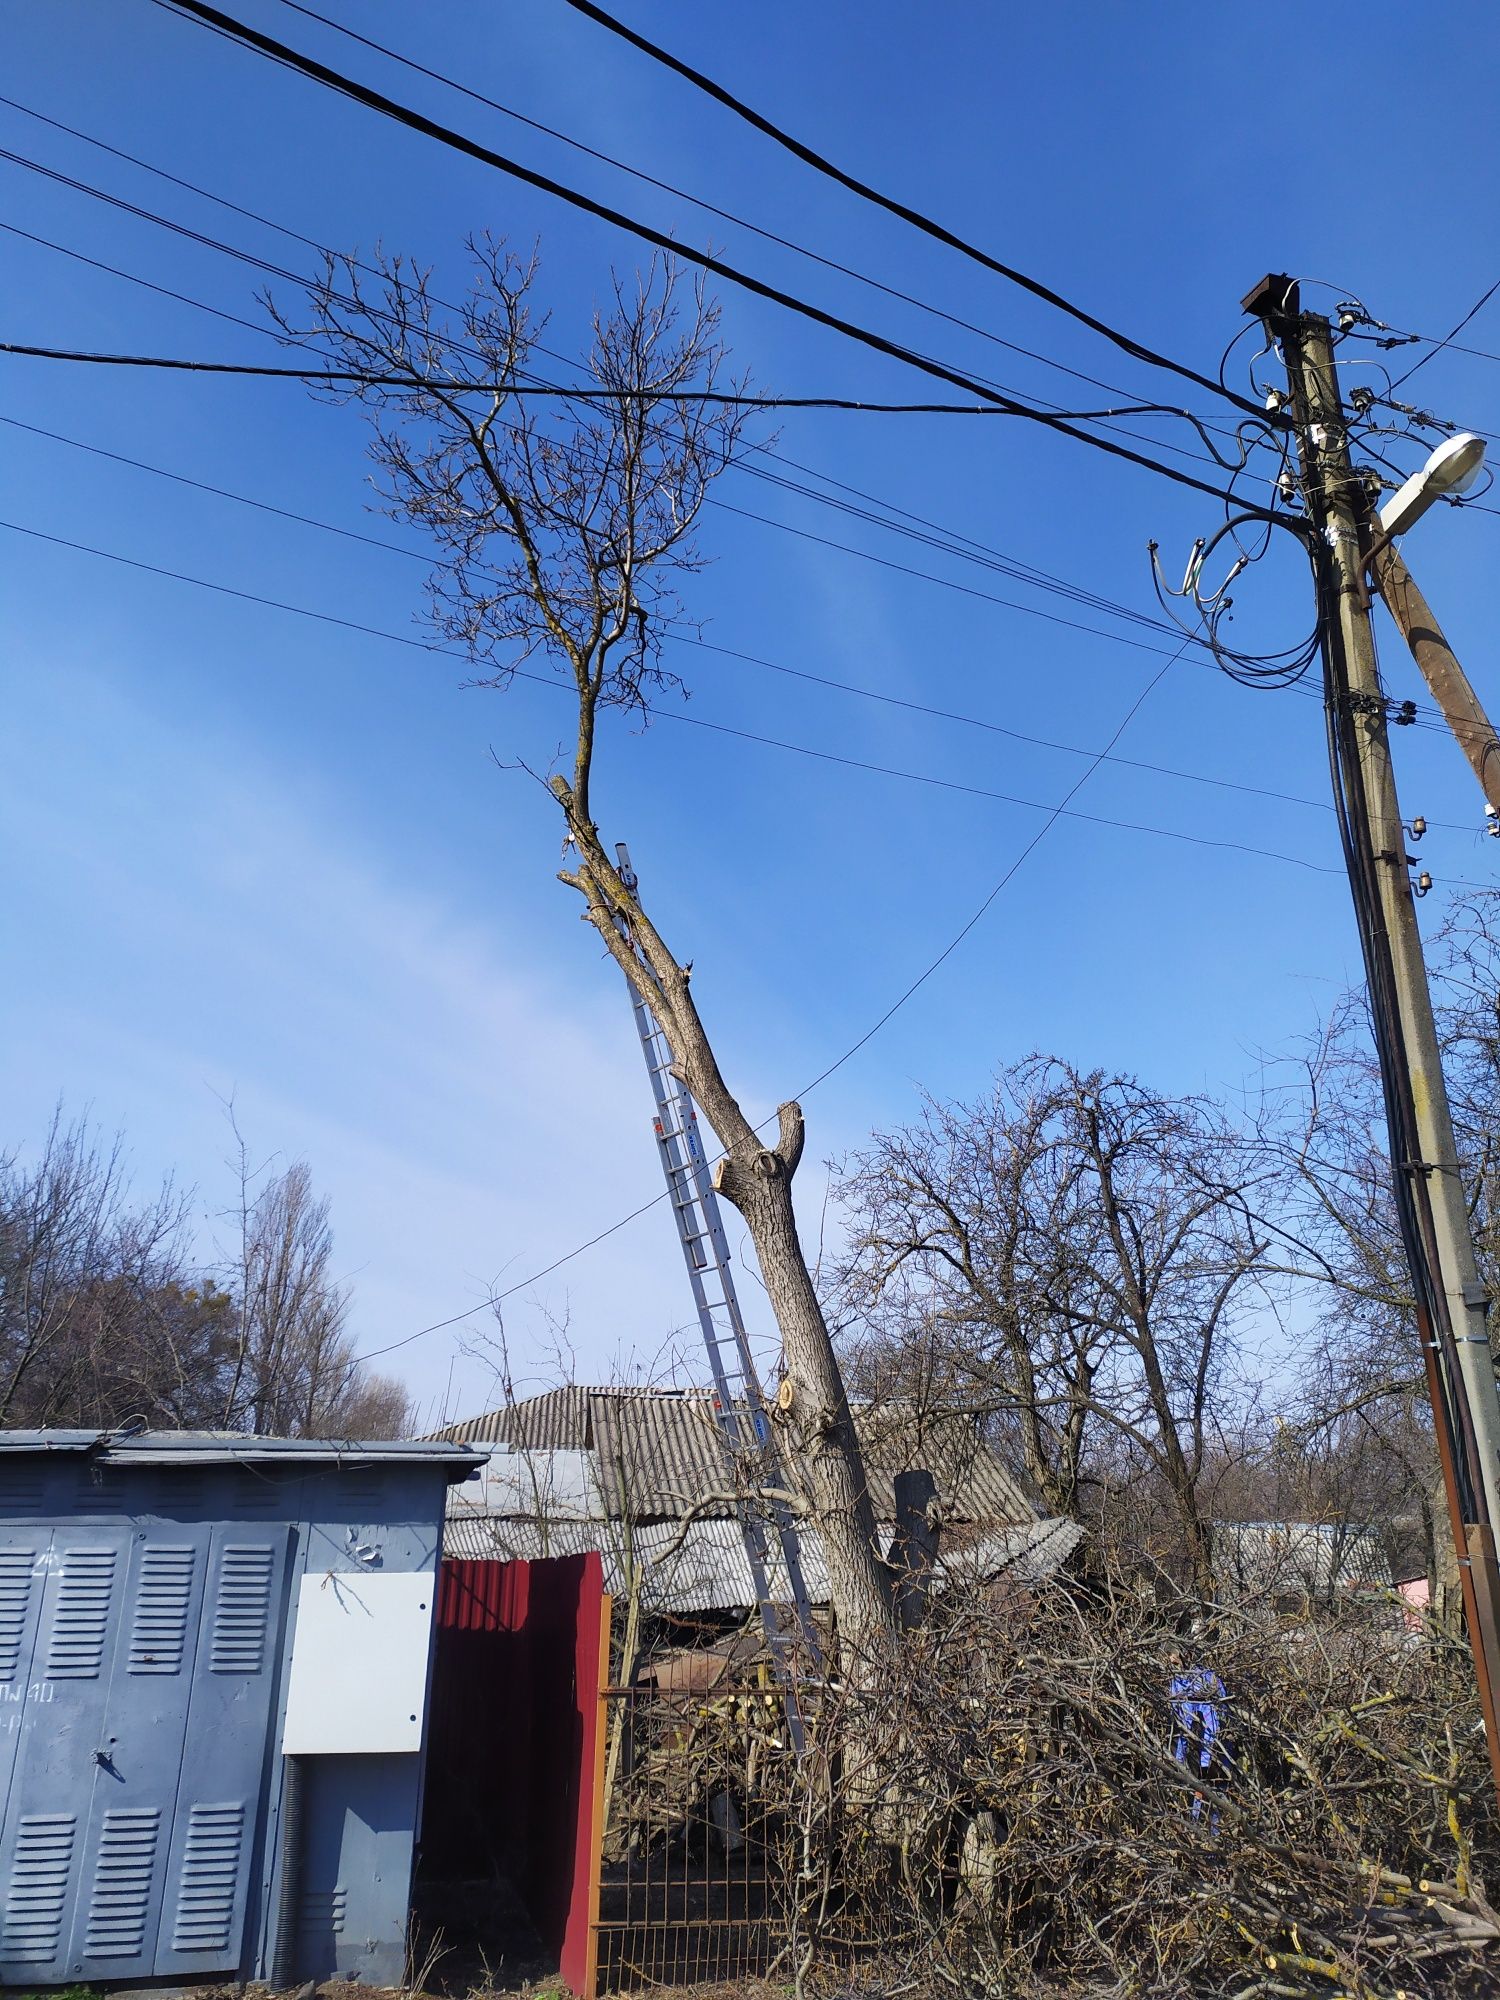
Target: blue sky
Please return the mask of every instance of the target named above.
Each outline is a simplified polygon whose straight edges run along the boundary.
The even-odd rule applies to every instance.
[[[547,762],[565,730],[565,704],[540,688],[464,692],[460,665],[5,530],[5,721],[0,803],[11,948],[0,1061],[4,1143],[34,1143],[57,1096],[127,1134],[143,1180],[170,1169],[197,1188],[205,1246],[228,1199],[226,1097],[262,1154],[306,1155],[329,1195],[361,1345],[378,1349],[546,1266],[659,1191],[644,1080],[620,983],[554,878],[560,831],[538,788],[495,761]],[[696,7],[620,5],[628,18],[841,161],[1146,341],[1212,374],[1249,284],[1270,268],[1329,282],[1310,304],[1355,292],[1393,327],[1443,333],[1500,272],[1500,174],[1480,122],[1427,123],[1462,78],[1470,104],[1493,101],[1500,26],[1491,7],[1366,8],[1311,54],[1302,8]],[[806,1100],[813,1154],[826,1160],[913,1112],[919,1087],[960,1095],[1037,1046],[1180,1090],[1232,1091],[1355,975],[1353,935],[1329,812],[1111,763],[1089,778],[1076,811],[1272,851],[1280,861],[1074,819],[1060,821],[948,962],[868,1045]],[[608,837],[625,838],[744,1099],[757,1116],[848,1048],[955,934],[1036,830],[1037,812],[665,722],[606,741],[595,803]],[[0,27],[6,97],[326,244],[410,252],[453,294],[470,230],[541,242],[553,345],[572,348],[610,275],[645,255],[634,241],[260,62],[144,0],[55,0]],[[0,518],[26,529],[398,633],[417,634],[424,567],[16,429],[19,422],[358,531],[416,541],[369,515],[361,422],[291,386],[1,360]],[[1089,750],[1104,744],[1161,663],[1152,635],[735,473],[708,512],[690,604],[717,645]],[[327,11],[526,114],[1052,360],[1207,415],[1214,404],[840,191],[554,0],[484,8],[327,0]],[[806,413],[785,420],[777,448],[801,464],[1132,607],[1152,611],[1146,541],[1177,571],[1216,503],[1045,432],[1011,423]],[[243,0],[243,17],[524,160],[848,316],[1040,399],[1098,395],[1054,369],[869,290],[389,64],[272,0]],[[716,653],[683,650],[692,718],[1048,804],[1086,767],[1079,757],[823,689]],[[1117,754],[1318,802],[1327,790],[1319,711],[1305,693],[1250,692],[1187,660],[1148,695]],[[690,1305],[668,1220],[659,1208],[508,1302],[517,1372],[539,1374],[560,1325],[589,1373],[656,1356]],[[274,361],[268,338],[9,234],[5,337],[83,349]],[[21,166],[0,161],[4,221],[248,321],[263,320],[249,267]],[[725,286],[724,327],[738,363],[780,392],[922,398],[925,379]],[[278,264],[311,263],[288,239],[2,104],[7,149]],[[1442,510],[1408,555],[1483,693],[1490,674],[1495,516]],[[1420,728],[1397,738],[1404,804],[1436,823],[1422,853],[1438,882],[1494,880],[1472,779],[1452,744]],[[1237,638],[1279,644],[1307,630],[1310,592],[1294,551],[1242,579]],[[483,1402],[488,1363],[459,1349],[483,1316],[393,1356],[425,1407]],[[1410,385],[1417,400],[1470,427],[1500,429],[1500,362],[1443,352]],[[807,540],[791,527],[1100,629],[1089,635]],[[1500,302],[1463,339],[1500,354]],[[1421,692],[1386,632],[1392,692]],[[824,1181],[813,1165],[803,1195],[816,1234]],[[1148,418],[1151,434],[1196,449],[1190,432]]]

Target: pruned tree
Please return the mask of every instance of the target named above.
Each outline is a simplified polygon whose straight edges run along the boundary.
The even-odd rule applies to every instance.
[[[680,686],[662,659],[662,642],[683,616],[675,584],[701,565],[694,530],[710,485],[744,448],[745,410],[733,402],[716,305],[661,261],[631,284],[615,283],[582,361],[585,393],[542,401],[528,396],[544,322],[533,302],[538,267],[485,238],[471,241],[475,282],[461,310],[440,307],[423,273],[392,257],[373,286],[353,259],[331,261],[311,296],[310,326],[271,308],[287,337],[320,348],[338,368],[366,377],[348,391],[373,420],[373,454],[387,511],[431,535],[440,557],[431,585],[431,618],[443,639],[463,645],[489,687],[505,688],[523,662],[537,658],[573,697],[572,745],[544,781],[563,823],[568,864],[561,873],[611,957],[662,1022],[678,1071],[722,1146],[715,1184],[744,1217],[783,1343],[787,1386],[780,1422],[825,1539],[840,1630],[857,1654],[877,1648],[891,1628],[891,1598],[842,1379],[798,1231],[791,1190],[805,1141],[801,1107],[783,1103],[773,1143],[762,1140],[727,1082],[689,986],[689,968],[633,896],[596,823],[595,783],[602,728],[611,714],[643,723],[651,694]]]
[[[1224,1443],[1239,1338],[1249,1306],[1263,1303],[1269,1241],[1250,1200],[1252,1173],[1223,1114],[1202,1100],[1163,1097],[1128,1077],[1083,1072],[1056,1058],[1035,1057],[1001,1074],[989,1095],[970,1105],[928,1104],[917,1124],[884,1136],[850,1164],[843,1183],[853,1222],[847,1283],[882,1345],[909,1353],[914,1331],[927,1369],[939,1354],[949,1393],[1016,1439],[1029,1477],[1055,1510],[1098,1521],[1106,1502],[1152,1496],[1171,1524],[1174,1553],[1201,1593],[1212,1588],[1212,1557],[1203,1483]]]

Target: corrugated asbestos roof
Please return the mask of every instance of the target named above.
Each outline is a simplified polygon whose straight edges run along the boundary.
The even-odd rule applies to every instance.
[[[462,1444],[507,1444],[529,1454],[592,1453],[596,1480],[610,1515],[639,1521],[676,1520],[731,1484],[709,1394],[700,1390],[600,1389],[570,1385],[445,1428],[438,1436]],[[967,1419],[921,1413],[909,1407],[884,1406],[855,1413],[876,1518],[894,1520],[894,1476],[905,1470],[923,1466],[934,1472],[946,1519],[979,1525],[1033,1522],[1039,1517],[1020,1487]],[[732,1507],[726,1498],[708,1518],[730,1519]]]
[[[447,1426],[435,1435],[465,1444],[506,1443],[530,1450],[586,1450],[592,1448],[591,1404],[602,1395],[618,1396],[637,1392],[621,1389],[601,1390],[578,1384],[568,1384]]]
[[[1374,1528],[1343,1523],[1257,1522],[1213,1524],[1212,1533],[1213,1562],[1222,1584],[1242,1592],[1322,1592],[1351,1588],[1393,1588],[1393,1577],[1389,1560]]]
[[[754,1585],[738,1523],[727,1520],[699,1520],[682,1526],[664,1521],[628,1529],[619,1522],[562,1521],[554,1523],[494,1517],[466,1511],[448,1516],[443,1552],[450,1557],[508,1560],[600,1552],[607,1590],[619,1597],[628,1595],[630,1559],[639,1566],[641,1606],[646,1613],[752,1612],[756,1604]],[[1031,1521],[994,1534],[965,1539],[963,1545],[940,1554],[939,1569],[947,1581],[964,1577],[988,1582],[1004,1574],[1035,1583],[1054,1571],[1083,1533],[1073,1522]],[[803,1525],[799,1535],[804,1576],[811,1601],[821,1607],[829,1598],[826,1558],[816,1529]],[[790,1599],[784,1569],[772,1535],[772,1594],[780,1600]]]

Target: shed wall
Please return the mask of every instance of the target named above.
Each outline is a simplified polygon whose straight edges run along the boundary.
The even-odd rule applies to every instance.
[[[341,1973],[384,1985],[400,1982],[421,1774],[421,1722],[401,1755],[306,1757],[300,1851],[286,1854],[281,1732],[301,1589],[328,1589],[350,1597],[389,1597],[402,1574],[435,1580],[447,1470],[439,1463],[305,1464],[292,1453],[274,1464],[113,1462],[76,1450],[21,1452],[0,1454],[0,1983],[34,1985],[163,1977],[266,1978],[274,1952],[282,1872],[292,1863],[290,1971],[297,1980]],[[434,1591],[396,1587],[430,1622]],[[424,1692],[429,1625],[413,1683]]]

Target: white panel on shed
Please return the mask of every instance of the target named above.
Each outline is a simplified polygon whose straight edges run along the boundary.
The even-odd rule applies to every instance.
[[[321,1572],[304,1574],[300,1587],[282,1749],[288,1755],[376,1754],[420,1751],[436,1581],[431,1572]]]

